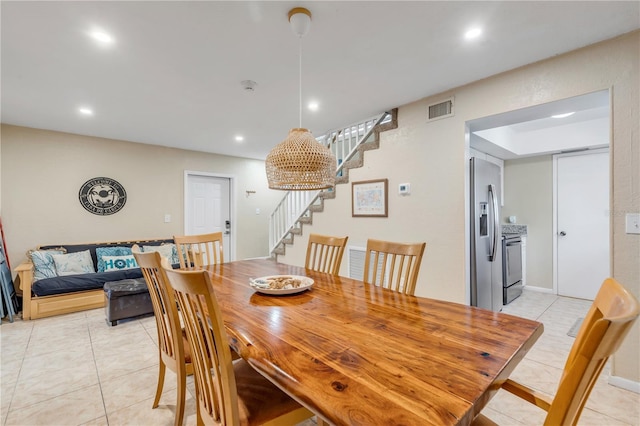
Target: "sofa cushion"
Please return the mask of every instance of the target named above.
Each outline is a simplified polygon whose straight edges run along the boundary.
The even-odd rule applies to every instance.
[[[47,278],[55,277],[58,275],[52,255],[63,254],[67,252],[63,250],[29,250],[28,256],[34,266],[33,279],[35,281]]]
[[[136,244],[141,245],[159,245],[165,243],[173,243],[173,239],[166,239],[162,240],[145,240],[124,242],[110,243],[73,244],[63,245],[62,246],[66,251],[68,253],[83,251],[88,249],[90,251],[94,266],[94,270],[98,271],[98,262],[96,253],[96,249],[100,247],[130,247]],[[39,247],[39,250],[57,249],[61,246],[59,245],[43,245]]]
[[[97,264],[97,272],[106,272],[104,257],[125,256],[132,255],[131,248],[122,246],[114,246],[112,247],[100,247],[96,248]]]
[[[93,273],[73,275],[43,279],[33,283],[32,288],[32,292],[37,296],[45,296],[90,290],[103,289],[104,283],[111,281],[117,281],[127,279],[131,279],[142,278],[142,273],[139,267],[134,269],[119,270],[100,273]]]
[[[152,252],[156,251],[160,253],[160,255],[168,259],[169,263],[174,264],[179,264],[179,260],[176,245],[172,243],[167,244],[155,245],[156,246],[146,245],[142,246],[142,251],[146,253],[148,252]]]
[[[120,270],[136,268],[139,267],[133,255],[119,256],[102,256],[101,258],[103,262],[105,272],[116,270]]]
[[[95,272],[89,249],[81,252],[65,254],[53,254],[52,257],[56,267],[57,276],[64,276],[78,274],[90,273]]]

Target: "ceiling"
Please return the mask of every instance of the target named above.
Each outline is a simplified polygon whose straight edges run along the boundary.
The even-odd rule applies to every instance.
[[[443,91],[640,28],[640,1],[585,1],[551,2],[501,1],[485,2],[389,1],[319,2],[205,1],[69,2],[65,1],[27,2],[1,1],[1,118],[3,123],[264,160],[270,148],[285,138],[290,128],[299,126],[298,38],[291,32],[286,13],[295,6],[307,7],[313,15],[310,33],[302,39],[302,96],[304,105],[313,100],[319,103],[318,111],[303,109],[302,124],[318,136],[327,131]],[[105,47],[87,35],[97,28],[112,35],[114,42]],[[475,40],[465,40],[463,34],[472,27],[482,27],[483,33]],[[254,92],[245,90],[241,84],[244,79],[257,82]],[[93,116],[83,116],[77,112],[80,107],[92,108]],[[245,138],[241,143],[234,140],[238,134]]]
[[[506,160],[525,157],[607,147],[610,142],[610,94],[608,89],[582,95],[472,120],[467,123],[470,134],[470,147],[498,158]]]

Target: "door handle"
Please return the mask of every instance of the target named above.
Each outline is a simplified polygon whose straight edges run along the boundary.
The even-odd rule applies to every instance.
[[[561,236],[566,236],[566,232],[562,231],[558,234]]]
[[[499,220],[497,199],[497,195],[493,184],[489,184],[488,191],[492,203],[493,213],[493,239],[490,250],[489,261],[493,262],[496,257],[496,252],[498,241],[499,231],[498,233]]]

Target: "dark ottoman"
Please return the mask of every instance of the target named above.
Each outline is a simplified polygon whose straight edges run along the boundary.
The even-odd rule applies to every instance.
[[[113,326],[117,325],[117,320],[153,313],[153,307],[147,285],[143,277],[138,279],[128,279],[117,281],[106,282],[104,285],[106,321],[109,325]]]

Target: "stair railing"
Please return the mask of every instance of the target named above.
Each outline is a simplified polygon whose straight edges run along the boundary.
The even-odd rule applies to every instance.
[[[328,147],[335,156],[337,161],[337,177],[341,176],[344,164],[356,154],[359,145],[367,141],[373,133],[376,126],[391,121],[392,117],[389,112],[384,113],[338,129],[330,131],[317,138],[320,143]],[[270,215],[269,226],[269,250],[271,254],[288,236],[302,217],[306,214],[309,209],[319,198],[321,191],[316,190],[312,191],[288,191]],[[325,191],[333,191],[332,187]]]

